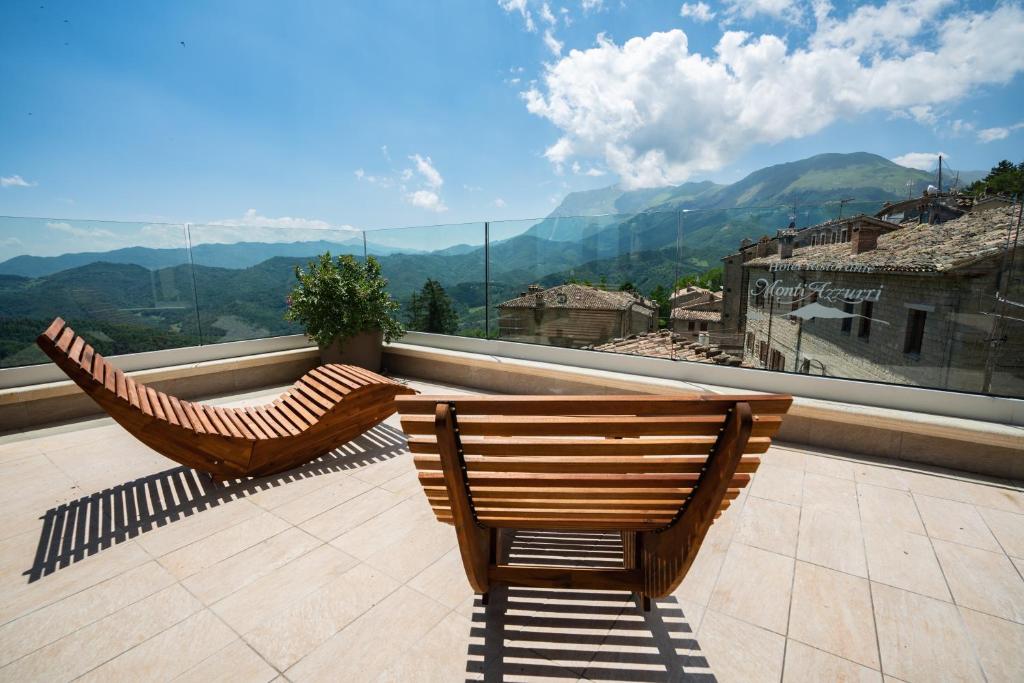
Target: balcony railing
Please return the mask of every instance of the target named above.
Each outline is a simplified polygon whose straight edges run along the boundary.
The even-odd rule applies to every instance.
[[[6,256],[0,266],[0,369],[45,363],[33,340],[55,315],[68,319],[105,354],[113,355],[299,334],[302,330],[283,318],[295,268],[321,252],[379,258],[403,320],[411,330],[653,357],[670,362],[689,362],[1019,398],[1024,397],[1024,256],[1021,252],[1019,204],[971,212],[943,224],[930,224],[927,212],[898,224],[877,219],[882,202],[825,202],[808,205],[578,216],[370,230],[323,227],[123,222],[15,217],[0,218],[0,240]],[[425,324],[411,304],[429,279],[438,283],[453,314],[440,323]]]

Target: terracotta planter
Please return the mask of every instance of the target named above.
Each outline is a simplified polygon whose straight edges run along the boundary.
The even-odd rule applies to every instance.
[[[337,339],[330,345],[326,347],[320,346],[321,361],[323,364],[338,363],[358,366],[376,372],[381,369],[382,357],[383,331],[379,330],[362,332],[341,342]]]

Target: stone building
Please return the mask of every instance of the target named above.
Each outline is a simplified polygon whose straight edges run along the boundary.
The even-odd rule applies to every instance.
[[[673,293],[671,300],[672,307],[670,321],[672,332],[693,341],[698,340],[700,333],[717,334],[721,329],[722,307],[722,293],[695,286],[688,286]]]
[[[657,306],[652,302],[628,292],[603,290],[579,284],[568,284],[545,289],[533,284],[521,296],[498,304],[500,339],[575,348],[598,345],[613,339],[649,332],[655,329],[657,322]]]
[[[594,350],[666,359],[666,360],[698,362],[734,366],[742,365],[741,355],[734,355],[713,344],[702,344],[667,330],[663,330],[614,339],[606,343],[587,348]]]
[[[1024,249],[1007,238],[1015,209],[1005,207],[966,215],[942,224],[914,223],[886,233],[874,221],[854,220],[848,241],[789,249],[790,236],[781,235],[775,253],[741,252],[742,276],[733,275],[732,288],[744,287],[743,300],[744,364],[778,370],[1024,397],[1024,319],[1012,309],[1024,302]]]

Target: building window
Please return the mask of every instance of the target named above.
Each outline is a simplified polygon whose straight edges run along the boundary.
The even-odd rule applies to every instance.
[[[785,356],[780,352],[774,349],[771,349],[770,353],[768,366],[770,370],[781,371],[785,370]]]
[[[841,332],[846,335],[850,335],[852,327],[852,317],[846,317],[842,319],[841,326]],[[848,314],[853,314],[853,303],[844,302],[843,307],[844,312]]]
[[[910,309],[908,313],[906,332],[904,347],[904,353],[911,354],[920,354],[922,347],[926,317],[926,312],[922,310]]]
[[[707,331],[708,329],[708,323],[706,322],[701,322],[700,325],[700,331]]]
[[[859,323],[858,338],[859,338],[867,342],[870,336],[871,321],[873,310],[873,302],[865,301],[861,305],[861,318]]]
[[[755,341],[753,332],[748,332],[746,335],[746,347],[748,352],[752,354],[754,353]]]
[[[800,370],[800,374],[810,374],[810,359],[804,359],[801,365]]]
[[[688,331],[692,332],[695,328],[695,324],[693,320],[688,323]]]
[[[762,340],[759,344],[759,354],[758,352],[759,359],[762,364],[767,364],[768,360],[768,343]]]

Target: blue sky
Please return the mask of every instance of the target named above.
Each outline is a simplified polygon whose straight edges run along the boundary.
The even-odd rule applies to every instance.
[[[543,216],[568,192],[623,182],[632,187],[705,178],[729,183],[762,166],[829,151],[867,151],[920,164],[918,155],[945,152],[953,169],[986,169],[1002,157],[1024,160],[1024,13],[1019,4],[889,0],[865,7],[792,0],[691,3],[631,0],[480,0],[421,2],[60,2],[5,2],[0,9],[0,214],[121,220],[254,223],[378,227]]]

